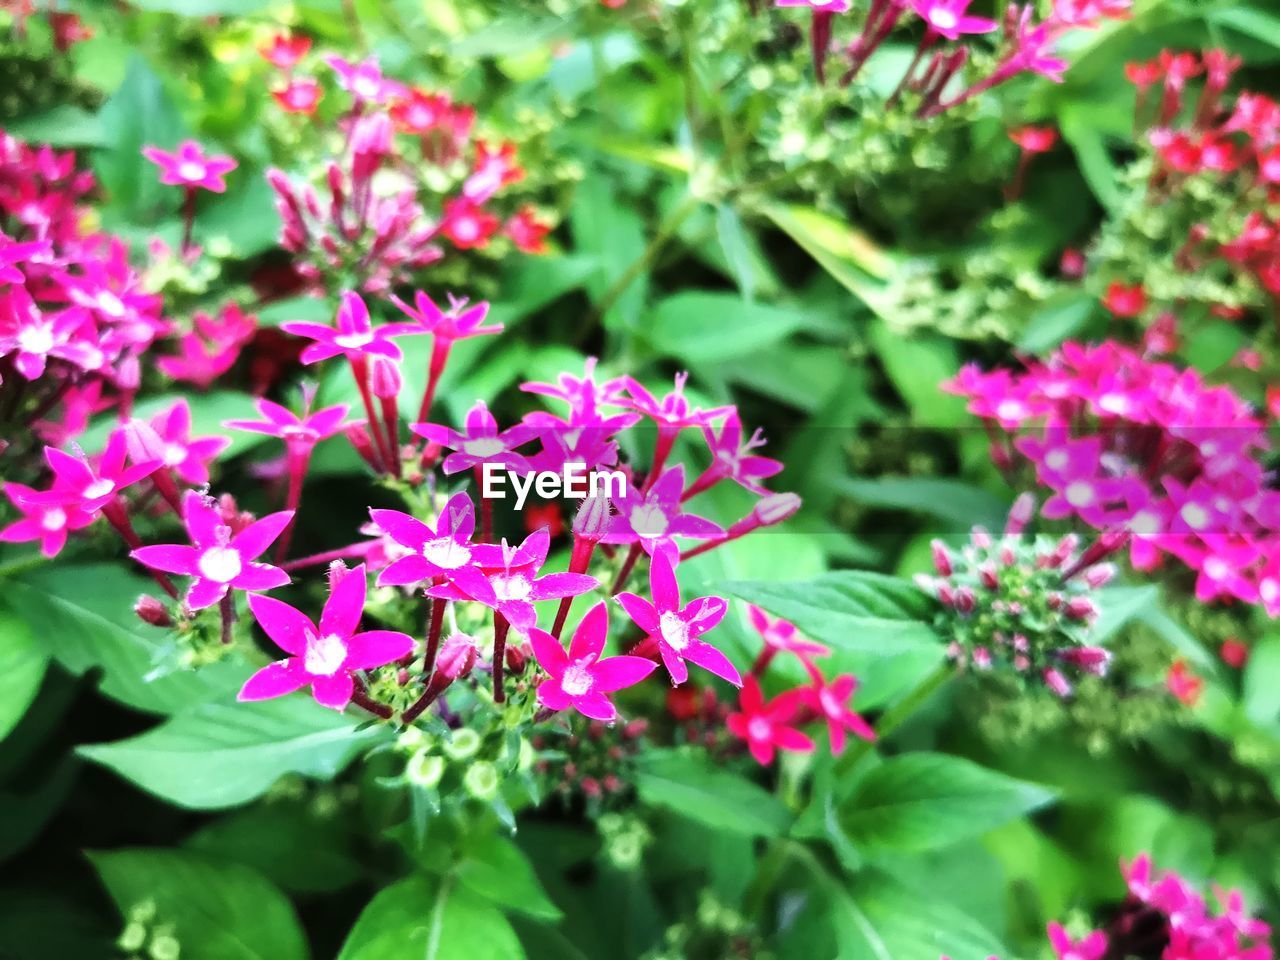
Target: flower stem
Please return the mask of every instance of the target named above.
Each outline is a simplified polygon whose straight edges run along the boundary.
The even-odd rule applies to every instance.
[[[621,591],[639,559],[642,549],[640,544],[632,544],[614,583],[610,593],[611,597]]]
[[[192,240],[195,216],[196,198],[196,189],[188,186],[185,190],[182,213],[184,224],[181,245],[181,252],[184,258],[189,255],[192,249]]]
[[[219,602],[219,606],[221,618],[221,644],[230,645],[232,641],[232,630],[236,618],[232,592],[228,589]]]
[[[308,468],[311,450],[309,446],[304,450],[288,450],[286,454],[288,479],[285,508],[294,514],[282,533],[276,549],[276,563],[281,565],[287,556],[297,521],[297,512],[300,506],[304,478]]]
[[[447,601],[441,598],[433,598],[424,659],[423,676],[429,680],[433,673],[442,632],[445,606]]]
[[[494,610],[494,638],[492,671],[493,675],[493,696],[495,703],[505,703],[504,669],[505,665],[506,638],[509,628],[509,623],[504,615]]]

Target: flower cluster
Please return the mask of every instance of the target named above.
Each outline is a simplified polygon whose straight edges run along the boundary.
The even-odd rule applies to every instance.
[[[975,528],[966,547],[954,552],[939,540],[932,545],[936,576],[920,575],[918,585],[942,604],[937,619],[938,633],[948,640],[947,656],[958,669],[1012,676],[1020,682],[1041,682],[1061,698],[1072,695],[1072,677],[1081,673],[1105,675],[1111,656],[1107,650],[1089,643],[1090,628],[1099,611],[1088,593],[1110,581],[1116,571],[1105,559],[1123,544],[1107,534],[1080,553],[1076,535],[1027,537],[1023,532],[1034,503],[1025,495],[1016,503],[1002,537],[996,538],[981,528]]]
[[[869,724],[848,706],[858,687],[857,677],[846,673],[828,680],[814,659],[830,654],[829,648],[801,636],[793,624],[781,619],[773,619],[757,607],[748,607],[750,623],[765,644],[741,690],[738,712],[727,715],[726,726],[730,732],[745,742],[754,759],[762,765],[771,764],[778,750],[803,753],[812,752],[817,745],[801,728],[816,721],[826,725],[832,753],[838,755],[844,751],[849,733],[869,742],[875,740],[876,734]],[[805,685],[784,691],[765,701],[760,680],[778,652],[790,653],[800,660],[809,678]]]
[[[340,149],[323,165],[323,197],[311,183],[299,183],[277,168],[267,173],[282,221],[281,246],[297,256],[296,270],[317,288],[336,278],[367,293],[382,293],[412,280],[418,272],[446,256],[446,249],[467,250],[487,247],[501,231],[519,251],[542,253],[550,228],[529,205],[508,211],[504,217],[494,210],[505,189],[525,178],[513,142],[496,143],[476,135],[474,107],[455,103],[448,95],[407,86],[384,75],[375,57],[354,64],[334,55],[323,58],[349,104],[336,123],[344,138]],[[280,36],[262,53],[288,80],[274,95],[285,111],[310,115],[321,98],[320,80],[295,73],[311,46],[306,38]]]
[[[1020,373],[1001,370],[985,373],[968,366],[944,388],[968,398],[970,411],[984,419],[997,438],[992,449],[996,463],[1010,467],[1020,458],[1034,468],[1036,480],[1052,492],[1042,511],[1049,519],[1074,519],[1098,530],[1131,532],[1130,558],[1136,569],[1152,570],[1167,554],[1196,571],[1196,597],[1203,602],[1224,598],[1262,604],[1272,616],[1280,611],[1280,559],[1276,559],[1280,496],[1268,487],[1259,455],[1268,447],[1262,424],[1231,388],[1207,385],[1197,372],[1146,359],[1130,348],[1109,342],[1093,347],[1068,342],[1044,362],[1033,361]]]
[[[777,7],[807,7],[812,11],[811,43],[818,82],[826,82],[828,56],[834,47],[843,53],[846,63],[839,83],[847,86],[906,17],[917,17],[924,27],[914,55],[890,101],[895,104],[908,89],[919,97],[915,112],[920,119],[936,116],[1028,71],[1060,83],[1068,64],[1053,53],[1060,36],[1071,30],[1094,28],[1104,19],[1121,19],[1129,16],[1129,0],[1056,0],[1048,17],[1038,21],[1033,4],[1011,4],[1002,23],[967,13],[971,0],[873,0],[859,34],[850,41],[833,42],[834,17],[852,10],[849,0],[774,0]],[[973,56],[965,38],[1000,32],[1001,46],[991,71],[948,92]]]
[[[91,414],[116,403],[127,411],[141,382],[141,356],[168,328],[159,298],[144,289],[141,278],[129,264],[127,245],[117,237],[86,231],[83,203],[96,184],[92,174],[78,170],[74,154],[22,143],[0,130],[0,416],[25,428],[4,431],[6,438],[39,437],[59,443],[81,432]],[[17,459],[33,447],[5,452],[5,441],[0,439],[0,457]]]

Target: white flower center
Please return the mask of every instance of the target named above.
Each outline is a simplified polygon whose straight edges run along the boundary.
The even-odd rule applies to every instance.
[[[1191,527],[1198,530],[1207,526],[1209,522],[1209,515],[1203,508],[1196,504],[1185,504],[1181,509],[1180,514],[1184,521]]]
[[[353,349],[365,346],[374,340],[372,330],[340,334],[333,340],[338,346],[347,349]]]
[[[345,661],[348,652],[345,642],[338,635],[331,634],[321,637],[310,638],[305,650],[304,665],[307,672],[314,675],[331,676],[338,672]]]
[[[1203,570],[1212,580],[1220,580],[1226,577],[1229,572],[1229,567],[1224,561],[1216,557],[1210,557],[1203,563]]]
[[[1105,412],[1120,416],[1124,415],[1129,412],[1130,406],[1129,400],[1124,394],[1109,393],[1100,397],[1098,401],[1098,405],[1101,410]]]
[[[357,75],[352,84],[352,91],[359,97],[363,99],[373,99],[378,95],[380,88],[379,82],[375,79],[366,75]]]
[[[487,437],[464,441],[462,451],[469,455],[477,457],[490,457],[504,452],[506,448],[503,442],[495,437]]]
[[[1270,603],[1276,600],[1280,595],[1280,583],[1273,579],[1269,578],[1264,578],[1259,585],[1260,596],[1265,602]]]
[[[1068,485],[1065,491],[1065,497],[1072,506],[1079,507],[1084,507],[1093,503],[1096,497],[1095,492],[1091,484],[1083,481],[1077,481]]]
[[[1004,400],[998,406],[996,412],[998,418],[1006,420],[1013,420],[1022,418],[1025,414],[1025,407],[1020,401],[1014,400]]]
[[[587,666],[586,660],[580,660],[572,663],[565,670],[560,682],[564,692],[571,697],[580,697],[589,692],[594,684],[594,679]]]
[[[1059,450],[1054,450],[1047,454],[1045,458],[1045,465],[1051,469],[1056,470],[1061,470],[1069,464],[1069,456],[1065,451]]]
[[[204,551],[198,562],[198,569],[203,577],[217,583],[228,583],[239,575],[243,568],[242,558],[236,549],[226,546],[216,546]]]
[[[936,8],[930,11],[929,20],[936,27],[942,30],[948,30],[954,28],[958,22],[957,16],[950,10]]]
[[[87,499],[95,499],[99,497],[106,496],[113,492],[115,488],[113,481],[105,478],[99,478],[94,481],[84,488],[82,495]]]
[[[772,726],[768,720],[762,717],[753,717],[748,724],[748,734],[751,739],[756,740],[768,740],[771,738]]]
[[[17,339],[18,347],[20,352],[40,355],[47,354],[53,347],[55,342],[51,326],[44,324],[24,327],[18,332]]]
[[[179,165],[178,172],[181,178],[188,181],[195,181],[204,179],[206,172],[204,165],[195,162],[189,161]]]
[[[429,541],[423,546],[422,555],[429,562],[444,569],[456,569],[464,565],[470,560],[471,554],[470,548],[465,544],[448,537]]]
[[[843,712],[843,706],[838,699],[829,689],[823,688],[820,692],[818,698],[821,709],[827,716],[834,717],[840,716]]]
[[[523,576],[518,574],[494,576],[491,582],[496,596],[499,601],[520,601],[528,598],[532,588],[531,582]]]
[[[187,457],[187,450],[185,446],[175,443],[165,444],[163,450],[163,461],[166,466],[176,466],[184,462]]]
[[[457,238],[465,242],[469,242],[478,238],[480,233],[480,228],[478,223],[473,217],[465,217],[454,221],[452,225],[452,231]]]
[[[630,516],[630,523],[636,534],[645,539],[660,537],[668,530],[669,520],[662,508],[656,504],[642,504],[634,509]]]
[[[41,518],[41,525],[44,530],[49,531],[56,531],[62,529],[65,525],[67,521],[67,515],[63,509],[55,507],[44,512]]]
[[[126,309],[124,304],[120,297],[108,290],[103,290],[97,295],[96,303],[99,310],[110,317],[117,318],[124,316]]]
[[[690,643],[689,625],[684,621],[673,611],[667,611],[660,614],[659,627],[662,638],[671,648],[678,652],[683,651]]]
[[[1141,511],[1134,516],[1129,525],[1133,533],[1144,536],[1154,535],[1160,532],[1161,527],[1159,514],[1149,511]]]

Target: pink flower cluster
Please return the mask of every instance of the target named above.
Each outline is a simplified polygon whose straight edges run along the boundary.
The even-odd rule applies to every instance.
[[[852,41],[833,42],[834,16],[853,9],[849,0],[775,0],[775,7],[808,7],[812,13],[811,42],[817,79],[825,83],[826,62],[833,48],[843,51],[846,62],[840,85],[848,85],[909,13],[922,20],[925,28],[913,57],[889,103],[894,104],[908,89],[918,95],[917,117],[934,117],[1024,73],[1036,73],[1059,83],[1068,63],[1053,54],[1058,39],[1069,30],[1095,28],[1102,20],[1128,18],[1130,0],[1056,0],[1048,17],[1038,20],[1033,4],[1010,3],[1001,22],[969,14],[970,0],[872,0],[860,33]],[[1001,47],[994,66],[986,76],[955,89],[953,82],[972,57],[966,38],[1000,31]]]
[[[771,618],[762,610],[750,605],[748,609],[751,624],[763,641],[764,646],[741,690],[738,711],[727,715],[726,726],[731,733],[745,742],[752,756],[762,765],[771,764],[778,750],[805,753],[816,749],[814,741],[800,728],[816,721],[826,724],[832,754],[839,755],[845,749],[849,732],[868,742],[876,740],[876,734],[870,725],[848,706],[859,685],[855,675],[845,673],[828,680],[815,662],[815,658],[829,655],[831,651],[823,645],[803,638],[794,625],[784,620]],[[760,680],[778,652],[790,653],[800,659],[809,677],[808,684],[782,692],[766,701],[761,690]]]
[[[1272,616],[1280,611],[1280,494],[1270,488],[1258,456],[1269,447],[1261,423],[1232,389],[1206,384],[1198,372],[1147,359],[1131,348],[1108,342],[1093,347],[1069,342],[1044,361],[1029,361],[1025,370],[983,372],[970,365],[943,388],[969,399],[969,411],[983,418],[995,438],[991,452],[996,463],[1007,468],[1019,460],[1033,466],[1036,480],[1052,492],[1042,511],[1049,519],[1074,519],[1098,530],[1130,532],[1130,559],[1139,570],[1153,570],[1167,554],[1197,571],[1196,596],[1202,601],[1229,598],[1263,605]]]
[[[457,250],[485,248],[501,230],[518,250],[542,253],[549,228],[530,206],[510,212],[505,222],[490,206],[507,187],[525,178],[512,143],[493,144],[474,135],[475,109],[454,103],[447,95],[415,89],[384,76],[376,58],[353,64],[337,56],[324,57],[339,87],[349,96],[349,108],[336,122],[346,138],[342,152],[325,163],[324,199],[312,184],[296,182],[277,168],[267,172],[283,224],[280,244],[298,257],[297,270],[315,286],[337,273],[366,293],[384,293],[395,286],[411,282],[418,272],[445,256],[445,243]],[[319,80],[296,77],[293,70],[309,49],[309,40],[281,36],[263,54],[290,78],[275,97],[287,111],[311,113],[320,99]],[[451,173],[458,158],[471,153],[470,172],[460,180]]]
[[[168,330],[159,298],[145,290],[140,276],[131,268],[125,243],[117,237],[85,231],[82,203],[95,186],[93,175],[77,170],[75,154],[26,144],[0,131],[0,408],[17,422],[34,425],[37,435],[58,443],[81,432],[91,413],[116,403],[127,410],[141,382],[141,355]],[[0,439],[0,457],[6,443]]]

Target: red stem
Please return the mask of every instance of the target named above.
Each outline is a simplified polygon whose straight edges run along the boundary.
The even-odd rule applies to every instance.
[[[567,572],[581,574],[586,573],[595,547],[595,542],[579,538],[575,534]],[[560,639],[563,628],[572,604],[572,597],[567,596],[561,599],[554,622],[552,634],[556,639]]]
[[[504,615],[494,610],[494,640],[492,669],[493,673],[493,695],[495,703],[505,703],[504,673],[505,661],[506,639],[509,627],[509,623]]]
[[[643,551],[639,543],[634,543],[630,548],[611,590],[611,596],[615,595],[621,591],[634,568],[640,555]]]

